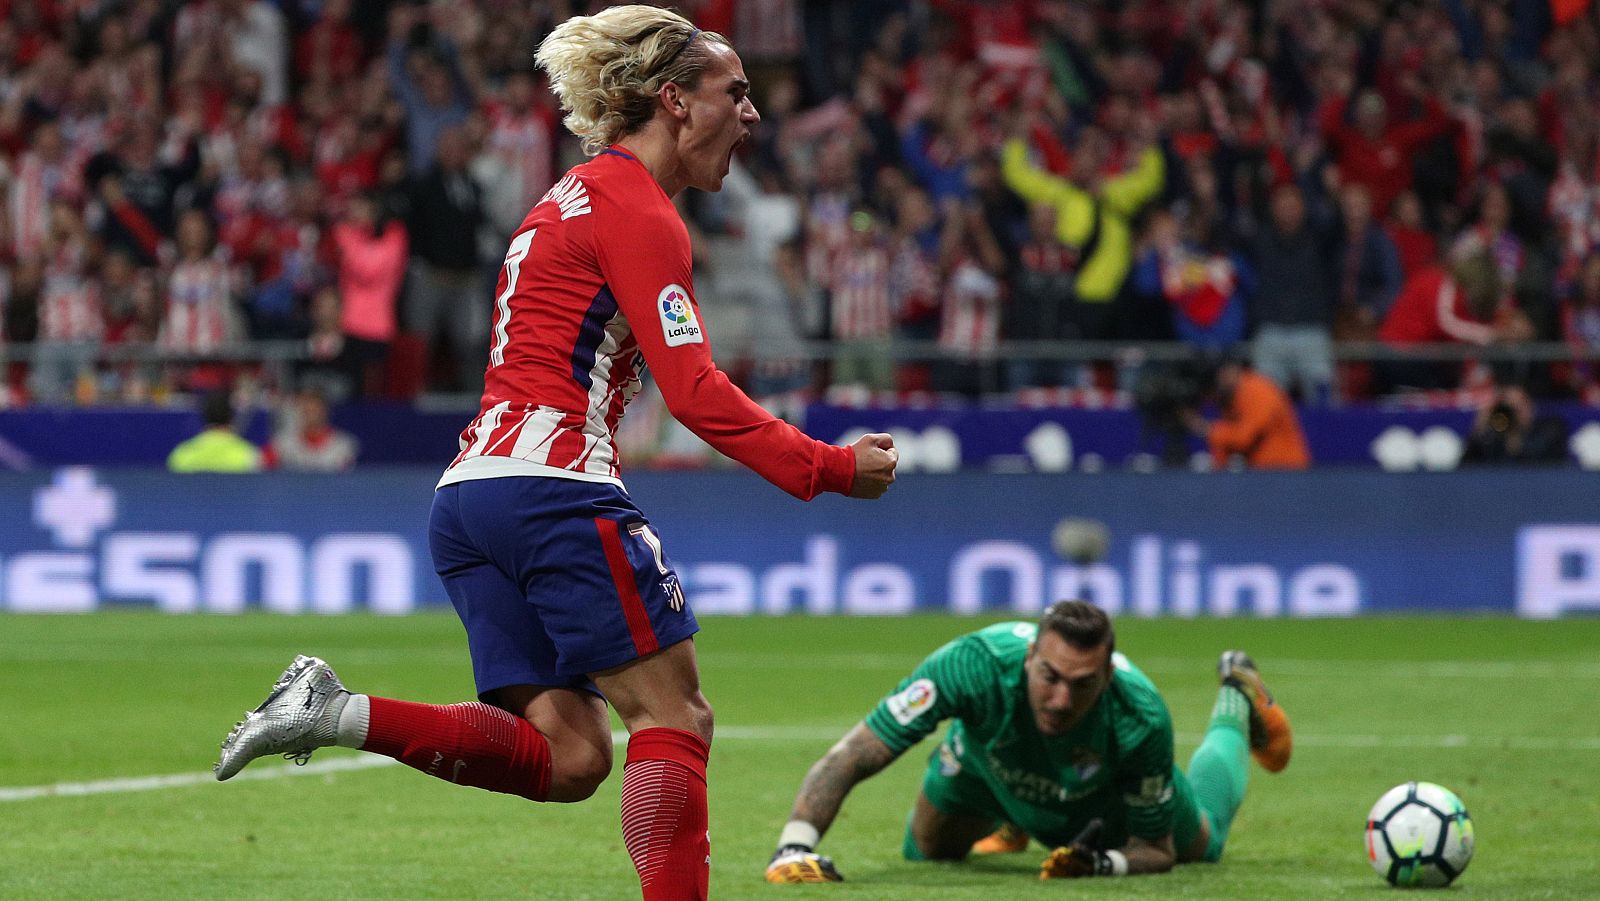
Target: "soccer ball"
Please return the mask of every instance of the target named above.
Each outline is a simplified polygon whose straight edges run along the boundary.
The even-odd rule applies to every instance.
[[[1051,537],[1053,549],[1063,559],[1082,565],[1097,563],[1105,558],[1109,541],[1109,533],[1104,523],[1093,519],[1075,518],[1064,518],[1056,524]]]
[[[1365,839],[1367,856],[1374,869],[1392,885],[1404,887],[1441,887],[1449,884],[1463,872],[1472,857],[1474,846],[1474,832],[1471,819],[1461,800],[1452,792],[1436,784],[1425,782],[1411,782],[1391,788],[1373,806],[1366,822]]]

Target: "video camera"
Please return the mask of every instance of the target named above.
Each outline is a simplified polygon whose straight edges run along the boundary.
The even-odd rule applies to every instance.
[[[1153,437],[1160,441],[1163,466],[1181,467],[1187,464],[1190,433],[1184,415],[1186,411],[1197,411],[1214,388],[1217,363],[1203,361],[1187,361],[1166,367],[1147,369],[1141,376],[1134,389],[1134,404],[1141,417],[1146,441]]]

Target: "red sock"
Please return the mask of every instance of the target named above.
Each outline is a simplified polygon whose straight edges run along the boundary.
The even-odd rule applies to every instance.
[[[706,767],[709,745],[693,732],[668,728],[649,728],[634,733],[629,741],[621,797],[621,819],[625,844],[638,872],[645,901],[703,901],[708,895],[710,853],[706,793]]]
[[[425,773],[447,781],[542,801],[547,797],[551,770],[549,743],[527,720],[495,707],[475,702],[439,706],[370,696],[370,722],[363,750],[388,756]]]

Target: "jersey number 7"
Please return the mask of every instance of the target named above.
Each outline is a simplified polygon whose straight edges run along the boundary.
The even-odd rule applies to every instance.
[[[493,339],[489,359],[490,368],[504,363],[504,352],[509,339],[507,331],[510,315],[509,302],[516,289],[522,262],[528,254],[537,229],[531,229],[513,238],[504,263],[506,282],[504,290],[497,296]]]

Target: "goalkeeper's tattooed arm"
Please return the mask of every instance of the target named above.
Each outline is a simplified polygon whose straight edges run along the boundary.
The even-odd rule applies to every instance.
[[[860,782],[878,773],[897,757],[864,723],[859,723],[811,767],[803,780],[789,819],[811,823],[820,833],[825,833],[837,815],[847,794]]]
[[[810,769],[802,783],[788,822],[779,838],[778,847],[767,867],[766,881],[776,883],[837,882],[843,879],[829,858],[816,854],[816,846],[837,815],[845,797],[855,785],[882,770],[898,756],[862,722],[854,727]]]

